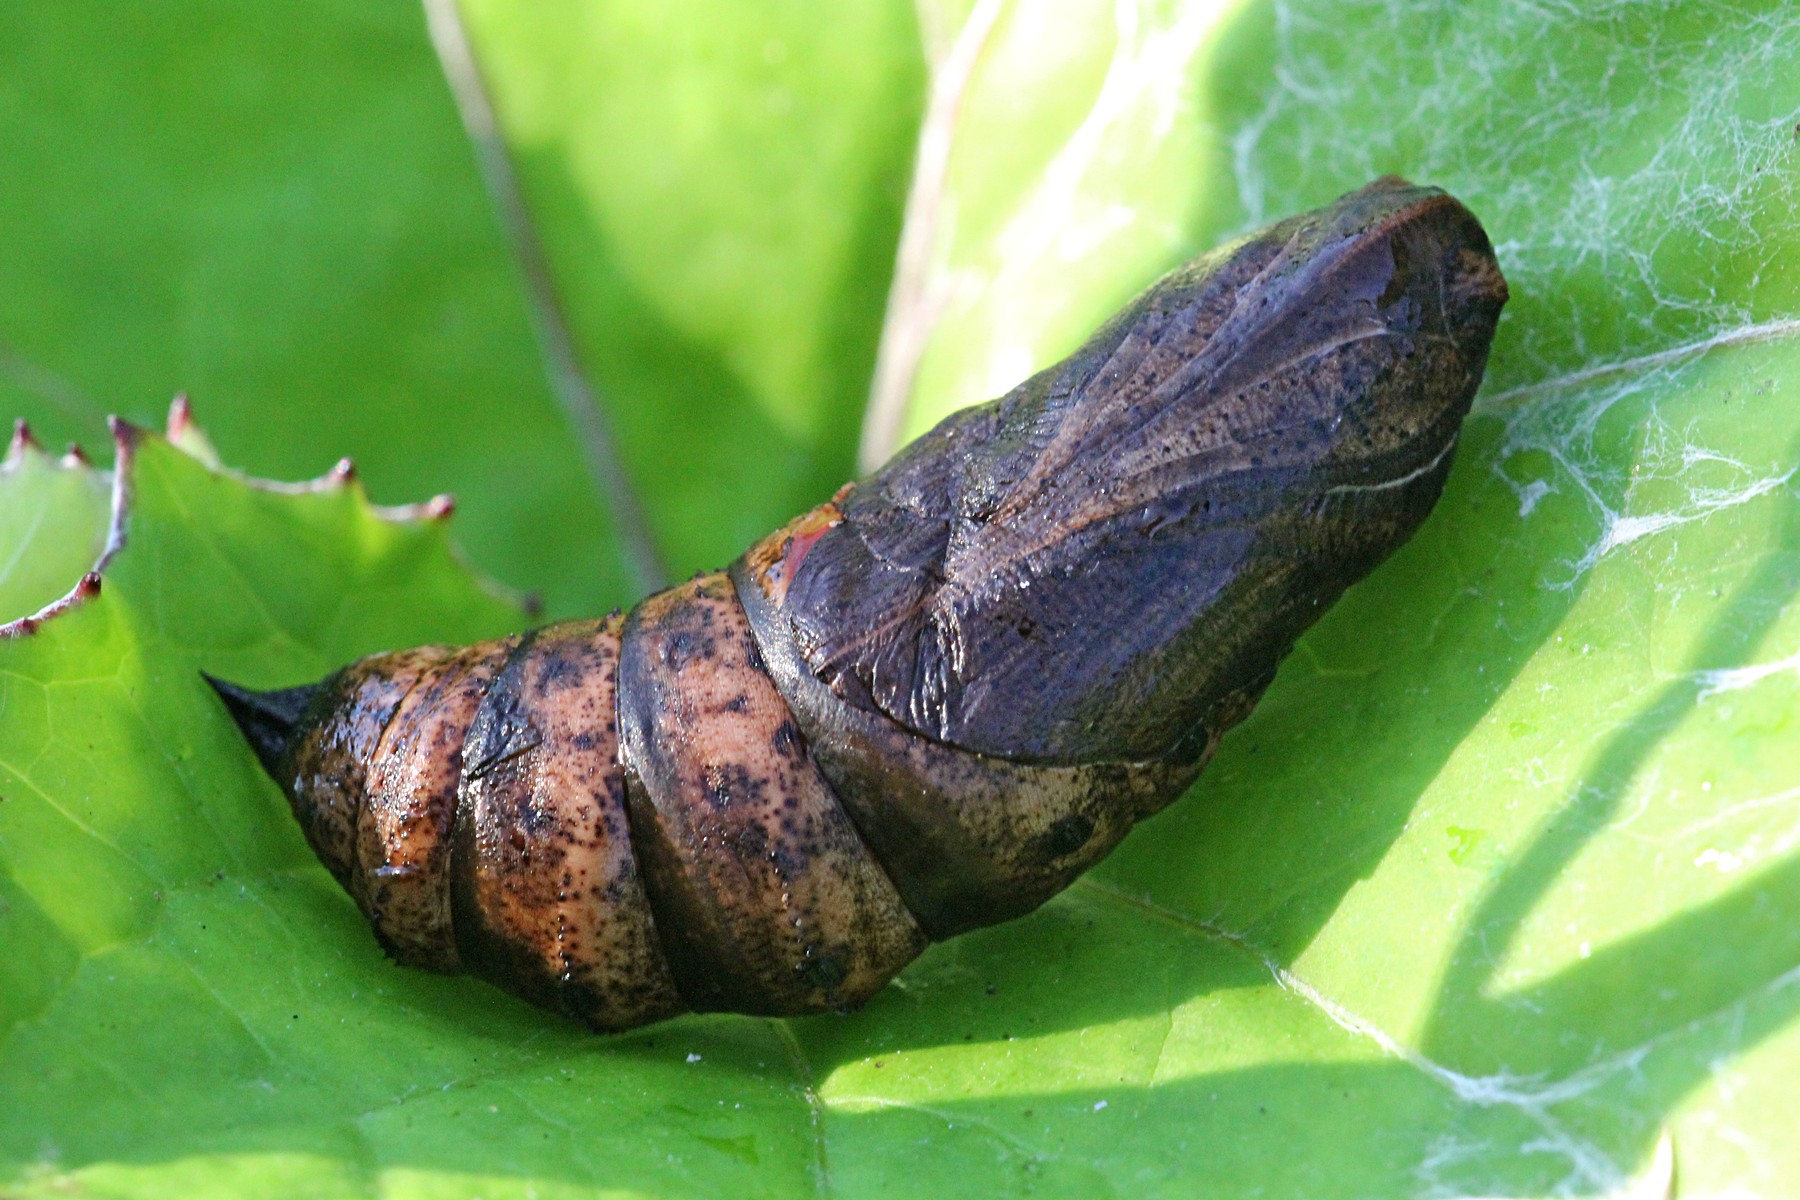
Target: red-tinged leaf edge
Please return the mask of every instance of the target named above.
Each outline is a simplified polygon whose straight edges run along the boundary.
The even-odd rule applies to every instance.
[[[259,490],[282,495],[304,495],[354,488],[371,514],[382,520],[397,523],[446,521],[455,511],[455,498],[445,493],[407,505],[379,505],[368,501],[353,461],[346,456],[317,478],[293,482],[264,479],[222,465],[211,443],[194,417],[191,402],[184,393],[172,400],[164,431],[160,435],[115,415],[107,419],[114,446],[109,524],[106,540],[95,562],[65,594],[35,612],[0,625],[0,641],[33,635],[45,622],[86,602],[100,592],[107,569],[127,543],[131,518],[137,450],[145,439],[160,437],[213,472]],[[452,542],[450,547],[457,562],[489,593],[535,617],[542,605],[536,596],[514,590],[475,569]],[[17,420],[0,470],[14,470],[27,455],[45,453],[25,421]],[[58,459],[65,469],[95,471],[92,460],[76,445]]]

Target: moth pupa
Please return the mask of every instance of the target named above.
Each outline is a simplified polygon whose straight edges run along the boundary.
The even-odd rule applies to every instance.
[[[688,1010],[790,1015],[857,1005],[934,940],[1028,913],[1192,784],[1224,734],[1249,713],[1300,633],[1416,530],[1439,497],[1508,292],[1487,236],[1468,209],[1441,191],[1387,178],[1196,258],[1156,282],[1068,357],[993,401],[952,415],[879,470],[750,547],[731,567],[646,598],[622,616],[565,623],[470,647],[429,646],[366,657],[320,682],[268,693],[215,684],[325,863],[398,961],[441,971],[467,970],[602,1030],[620,1030]]]

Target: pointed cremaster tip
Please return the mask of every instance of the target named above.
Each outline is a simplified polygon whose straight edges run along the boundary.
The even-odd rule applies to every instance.
[[[277,783],[287,786],[282,777],[282,763],[289,744],[304,712],[319,688],[316,684],[269,691],[256,691],[243,688],[201,673],[218,694],[265,769]]]

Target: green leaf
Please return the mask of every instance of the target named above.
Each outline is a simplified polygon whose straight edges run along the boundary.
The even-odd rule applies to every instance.
[[[876,346],[917,126],[920,58],[911,5],[890,0],[846,5],[788,1],[748,6],[729,0],[649,5],[613,0],[556,0],[528,5],[468,0],[461,7],[580,355],[605,395],[628,468],[677,575],[720,566],[785,519],[822,501],[854,474],[853,448]]]
[[[105,547],[109,515],[109,488],[104,477],[80,456],[72,454],[56,459],[47,454],[21,423],[0,467],[0,624],[32,614],[55,601],[97,561]]]
[[[472,982],[392,968],[323,871],[195,672],[288,684],[379,646],[498,633],[521,619],[453,566],[441,525],[383,519],[343,487],[283,495],[220,474],[154,438],[138,444],[129,535],[93,595],[0,650],[0,1182],[8,1194],[755,1195],[1642,1195],[1786,1191],[1800,1054],[1800,732],[1800,306],[1794,274],[1800,17],[1780,7],[1479,8],[1371,2],[1015,4],[921,4],[918,31],[936,73],[876,394],[913,431],[1051,361],[1166,264],[1262,220],[1321,203],[1385,170],[1449,186],[1487,221],[1515,292],[1443,506],[1417,538],[1313,631],[1193,792],[1042,913],[935,948],[860,1013],[787,1022],[692,1017],[620,1038],[594,1038]],[[220,439],[226,460],[302,474],[346,448],[319,414],[357,413],[397,488],[464,491],[482,558],[572,607],[579,588],[552,565],[600,520],[531,349],[528,319],[411,10],[209,11],[118,37],[114,24],[25,7],[5,18],[8,213],[0,321],[4,376],[30,415],[74,395],[149,397],[255,357]],[[903,17],[890,8],[778,9],[753,31],[725,5],[675,16],[575,4],[522,14],[473,2],[466,15],[577,343],[601,386],[659,534],[685,563],[720,558],[844,462],[895,238],[892,182],[919,108]],[[414,264],[342,311],[323,300],[371,246],[406,246]],[[446,328],[404,298],[442,285],[501,318]],[[507,424],[556,451],[466,486],[512,448]],[[48,580],[82,562],[40,537],[21,558]],[[384,33],[379,55],[354,36],[274,43],[288,25]],[[397,195],[441,221],[382,224]],[[535,396],[522,418],[467,398]],[[784,81],[802,125],[767,115]],[[577,479],[587,508],[544,499]]]

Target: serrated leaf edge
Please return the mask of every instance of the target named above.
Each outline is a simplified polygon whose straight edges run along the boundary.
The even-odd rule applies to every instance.
[[[33,613],[0,625],[0,641],[33,635],[44,622],[91,599],[101,590],[101,572],[123,547],[132,486],[132,467],[138,440],[136,428],[116,416],[107,418],[117,453],[112,474],[111,507],[106,540],[92,567],[86,571],[68,592]],[[1,471],[14,471],[31,456],[48,457],[24,420],[17,421]],[[92,461],[73,445],[59,460],[59,465],[69,470],[94,471]]]
[[[159,438],[216,474],[262,492],[290,496],[311,495],[352,489],[364,510],[379,520],[399,524],[438,523],[454,514],[455,498],[445,493],[408,505],[378,505],[369,501],[352,459],[344,457],[320,477],[293,482],[266,479],[224,466],[193,414],[191,402],[184,393],[172,400],[164,431],[160,434],[114,414],[106,419],[116,452],[111,475],[111,505],[106,540],[94,563],[66,593],[35,612],[0,625],[0,641],[31,636],[47,621],[84,603],[100,593],[104,572],[127,544],[138,449],[146,439]],[[503,585],[472,566],[452,542],[448,547],[455,562],[486,592],[534,616],[540,607],[535,597]],[[30,456],[49,457],[24,420],[16,422],[0,471],[13,472]],[[94,471],[92,461],[75,445],[57,461],[64,469]]]

